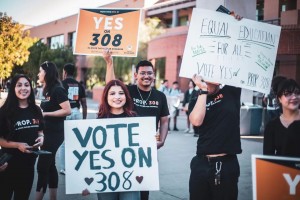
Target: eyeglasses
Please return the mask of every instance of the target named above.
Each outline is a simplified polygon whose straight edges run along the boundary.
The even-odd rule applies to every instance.
[[[292,96],[294,94],[296,96],[300,95],[300,91],[299,90],[295,90],[293,91],[285,91],[284,90],[283,95],[288,98]]]
[[[144,76],[148,75],[149,76],[153,75],[154,73],[150,71],[144,72],[146,71],[141,71],[143,72],[139,72],[139,75]]]

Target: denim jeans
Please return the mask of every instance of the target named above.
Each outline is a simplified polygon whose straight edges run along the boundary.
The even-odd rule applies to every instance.
[[[131,192],[115,192],[101,193],[97,193],[98,200],[140,200],[140,192],[138,191],[135,191]]]

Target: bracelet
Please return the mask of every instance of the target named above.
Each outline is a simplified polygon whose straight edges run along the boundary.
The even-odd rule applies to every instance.
[[[44,137],[44,135],[38,135],[38,137]]]

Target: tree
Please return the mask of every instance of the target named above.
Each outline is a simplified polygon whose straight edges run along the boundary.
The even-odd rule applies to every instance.
[[[37,41],[33,46],[29,48],[30,55],[28,61],[29,62],[24,63],[23,67],[22,68],[23,73],[28,75],[35,83],[37,79],[37,75],[39,72],[39,65],[43,62],[41,57],[48,48],[47,45],[40,41]],[[18,66],[17,68],[19,68]]]
[[[29,54],[30,54],[28,49],[37,41],[37,39],[29,37],[29,31],[24,31],[23,26],[13,20],[5,14],[0,13],[0,79],[10,77],[12,71],[15,66],[21,66],[24,62],[28,61]]]

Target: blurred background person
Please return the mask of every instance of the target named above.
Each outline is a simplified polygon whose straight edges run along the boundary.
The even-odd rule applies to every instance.
[[[66,116],[66,120],[75,120],[86,119],[87,115],[87,107],[85,90],[82,84],[75,80],[74,77],[75,72],[75,68],[74,64],[69,63],[64,65],[63,72],[63,78],[64,80],[62,82],[63,86],[68,93],[68,97],[71,107],[71,115]],[[64,141],[60,148],[59,156],[60,160],[60,174],[66,175],[65,174],[65,143]],[[80,111],[80,104],[82,108],[82,114]]]

